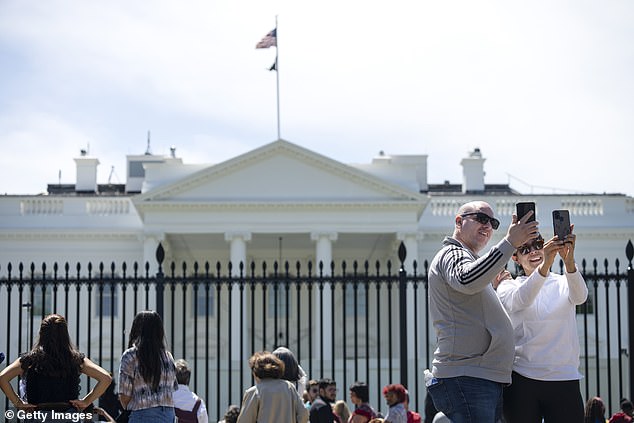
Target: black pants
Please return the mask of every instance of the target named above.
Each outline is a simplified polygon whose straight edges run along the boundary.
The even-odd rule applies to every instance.
[[[578,380],[562,381],[543,381],[531,379],[512,372],[512,385],[504,389],[503,397],[504,403],[504,416],[507,423],[541,423],[543,418],[544,423],[584,423],[584,407]]]

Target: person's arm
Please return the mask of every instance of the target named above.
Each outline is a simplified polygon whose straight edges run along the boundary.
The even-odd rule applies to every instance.
[[[574,257],[574,253],[576,242],[576,235],[573,233],[574,225],[571,225],[571,233],[567,235],[564,241],[565,248],[560,252],[560,256],[563,258],[566,271],[565,275],[568,282],[569,292],[569,299],[573,305],[578,305],[582,304],[587,300],[588,290],[586,283],[576,266]]]
[[[296,418],[297,423],[308,423],[309,414],[308,409],[305,407],[301,397],[297,391],[292,387],[291,387],[290,391],[293,396],[294,394],[294,402],[295,406]]]
[[[94,413],[102,416],[107,419],[105,420],[110,423],[116,423],[115,419],[104,409],[100,407],[94,407],[93,409]]]
[[[452,246],[445,250],[442,256],[439,264],[443,277],[452,288],[459,292],[469,295],[476,294],[487,288],[508,262],[514,250],[513,246],[505,239],[503,239],[487,253],[481,257],[475,258],[469,250],[463,247],[456,246]]]
[[[562,243],[553,237],[544,244],[543,251],[544,259],[540,265],[529,275],[523,283],[519,284],[502,282],[498,288],[498,295],[502,303],[508,312],[514,312],[522,310],[532,305],[548,277],[550,273],[550,269],[558,252],[563,248]]]
[[[201,403],[198,411],[197,418],[199,423],[208,423],[209,419],[208,417],[208,413],[206,407],[205,402],[201,397]]]
[[[82,399],[70,400],[71,404],[80,411],[82,411],[100,397],[106,390],[112,381],[112,378],[108,372],[87,358],[84,358],[83,364],[80,372],[98,381],[93,389]]]
[[[521,283],[517,281],[504,281],[498,286],[497,293],[500,300],[507,312],[516,312],[524,309],[530,306],[535,300],[540,290],[543,286],[547,278],[540,275],[539,272],[535,271]]]
[[[120,402],[124,410],[128,410],[128,405],[132,398],[134,382],[134,365],[133,354],[129,349],[122,356],[119,368],[118,379],[119,402]]]
[[[36,405],[25,403],[15,392],[10,383],[15,377],[22,376],[23,372],[19,358],[12,363],[0,372],[0,388],[12,404],[19,409],[32,409],[36,407]]]
[[[247,389],[244,395],[241,408],[240,413],[237,419],[237,423],[255,423],[257,419],[259,407],[259,398],[256,394],[256,389]]]

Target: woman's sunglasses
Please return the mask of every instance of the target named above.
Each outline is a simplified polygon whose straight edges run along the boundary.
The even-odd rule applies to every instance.
[[[490,222],[493,229],[497,230],[501,222],[495,218],[491,217],[486,214],[482,212],[470,212],[472,213],[467,213],[460,215],[462,217],[473,216],[473,219],[479,223],[486,224]]]
[[[544,240],[542,239],[537,239],[528,245],[523,245],[518,248],[518,252],[523,255],[529,254],[531,251],[535,251],[543,249],[544,245]]]

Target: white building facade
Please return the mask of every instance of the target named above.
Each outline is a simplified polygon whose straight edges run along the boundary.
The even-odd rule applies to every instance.
[[[194,263],[217,262],[234,266],[288,261],[306,270],[309,264],[324,263],[324,275],[330,274],[330,262],[398,262],[398,248],[401,243],[406,247],[405,271],[412,273],[415,260],[420,274],[425,262],[432,259],[444,237],[451,234],[456,211],[461,204],[473,200],[489,201],[502,224],[491,242],[502,239],[518,201],[534,201],[545,238],[552,234],[551,210],[569,209],[577,238],[577,262],[608,259],[611,268],[616,259],[626,268],[625,245],[634,238],[634,198],[620,194],[582,195],[523,195],[504,185],[486,185],[484,179],[484,158],[477,148],[462,160],[463,180],[461,185],[427,183],[427,155],[380,155],[367,165],[347,165],[283,140],[279,140],[218,164],[186,164],[174,156],[141,155],[128,157],[126,186],[99,185],[96,179],[97,157],[78,156],[76,185],[49,185],[49,195],[0,197],[0,280],[18,279],[18,263],[25,264],[24,272],[32,272],[51,278],[53,262],[62,267],[68,263],[72,273],[88,275],[87,264],[104,263],[107,271],[113,262],[119,276],[121,263],[139,263],[143,272],[154,275],[159,269],[154,255],[160,242],[166,252],[165,264],[173,262],[192,271]],[[236,368],[248,358],[238,355],[238,336],[220,341],[234,346],[232,355]],[[18,303],[18,292],[2,290],[1,307]],[[78,293],[70,293],[70,316],[76,301],[91,301]],[[606,289],[605,295],[611,305],[618,300],[626,313],[626,298],[616,299]],[[13,352],[27,347],[27,340],[14,340]],[[333,350],[328,335],[324,341],[312,347]],[[325,319],[320,327],[305,330],[327,331],[333,321]],[[114,352],[120,351],[124,340],[114,337]],[[633,351],[610,351],[610,360]],[[87,344],[102,342],[95,331]],[[88,319],[77,323],[83,327],[97,324]],[[240,303],[230,300],[234,316]],[[605,338],[600,340],[603,354],[607,354]],[[621,335],[627,342],[627,327],[621,327]],[[105,360],[117,361],[116,352]],[[612,335],[615,339],[619,330],[614,326]],[[330,308],[329,296],[322,304]],[[425,320],[420,327],[430,326]]]

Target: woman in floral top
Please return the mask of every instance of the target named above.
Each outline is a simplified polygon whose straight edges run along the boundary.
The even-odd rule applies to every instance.
[[[124,408],[130,411],[129,423],[173,423],[175,416],[172,394],[178,389],[175,366],[172,355],[166,350],[163,324],[159,315],[154,311],[143,311],[135,315],[129,337],[128,349],[122,355],[119,373],[119,398]]]

